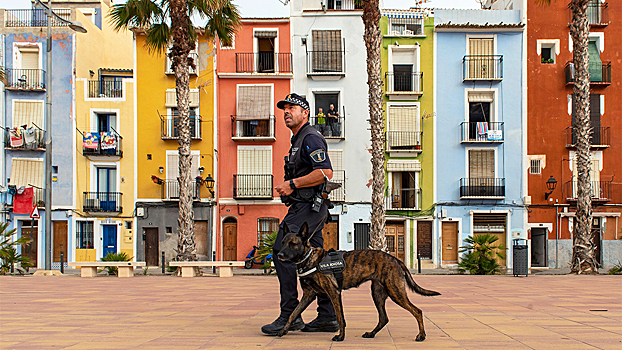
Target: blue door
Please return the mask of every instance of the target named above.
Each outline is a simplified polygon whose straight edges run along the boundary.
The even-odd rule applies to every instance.
[[[118,195],[116,192],[116,168],[102,167],[97,167],[98,185],[97,191],[100,205],[99,210],[103,212],[114,212],[118,211],[117,206]]]
[[[103,257],[107,256],[110,252],[114,254],[117,253],[117,246],[116,248],[117,240],[116,225],[103,225]]]

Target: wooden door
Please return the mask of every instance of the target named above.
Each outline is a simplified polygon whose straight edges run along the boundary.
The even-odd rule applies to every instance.
[[[496,249],[494,249],[495,258],[500,266],[505,267],[506,263],[507,255],[511,253],[511,249],[502,250]],[[508,248],[509,248],[506,244],[506,233],[505,231],[503,232],[486,232],[489,234],[497,237],[499,239],[494,243],[492,243],[496,246],[500,246],[502,245]],[[500,253],[504,254],[506,258],[502,259],[497,256],[496,253]]]
[[[442,263],[458,263],[458,222],[442,222],[442,248],[441,246],[442,254]]]
[[[209,248],[208,243],[208,226],[207,221],[194,221],[195,240],[196,248],[196,253],[200,261],[204,259],[201,258],[205,258],[207,260],[209,254],[208,253]]]
[[[62,251],[64,258],[64,262],[67,262],[67,235],[68,225],[67,221],[53,221],[53,262],[60,262],[60,255]]]
[[[593,244],[595,245],[594,256],[597,262],[602,263],[601,253],[602,249],[601,234],[601,221],[603,218],[596,217],[592,219],[592,223],[591,234],[593,238]]]
[[[145,261],[147,266],[159,266],[159,239],[158,228],[144,228],[145,242]]]
[[[324,242],[324,250],[328,250],[332,248],[338,251],[339,247],[339,223],[332,221],[326,224],[325,225],[322,231],[322,235]]]
[[[418,253],[422,259],[432,259],[432,221],[417,221],[417,249]]]
[[[223,225],[223,261],[237,261],[237,222],[224,222]]]
[[[404,226],[403,224],[392,224],[386,226],[386,234],[387,248],[389,253],[404,262],[405,255]]]

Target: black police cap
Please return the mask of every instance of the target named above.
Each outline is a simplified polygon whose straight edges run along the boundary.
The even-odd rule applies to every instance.
[[[286,103],[295,104],[293,105],[298,105],[307,110],[310,110],[309,104],[307,100],[303,97],[295,93],[291,93],[287,95],[285,99],[280,101],[276,104],[279,109],[284,109]]]

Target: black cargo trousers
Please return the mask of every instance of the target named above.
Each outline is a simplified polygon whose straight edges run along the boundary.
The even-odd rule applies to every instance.
[[[318,213],[311,211],[312,203],[300,202],[295,202],[289,208],[288,212],[280,224],[278,233],[273,248],[273,258],[280,285],[280,293],[281,299],[280,304],[281,312],[280,316],[288,318],[298,304],[297,272],[295,263],[280,261],[277,256],[281,248],[281,244],[284,237],[283,225],[286,224],[291,232],[298,232],[303,223],[306,222],[310,233],[315,232],[311,238],[310,241],[312,247],[323,247],[322,229],[326,220],[328,213],[327,205],[323,204]],[[336,316],[330,298],[325,294],[318,294],[317,299],[317,304],[318,318],[323,319],[334,320]]]

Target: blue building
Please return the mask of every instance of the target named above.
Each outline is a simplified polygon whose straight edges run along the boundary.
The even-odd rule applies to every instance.
[[[526,185],[524,161],[526,152],[526,86],[523,53],[525,34],[520,11],[462,10],[435,10],[434,95],[434,133],[434,175],[434,200],[436,204],[434,225],[433,258],[436,267],[451,267],[456,265],[460,257],[459,248],[468,236],[490,233],[498,237],[501,244],[509,247],[515,238],[526,238],[526,208],[523,199],[526,194]],[[512,268],[511,248],[500,264]]]

